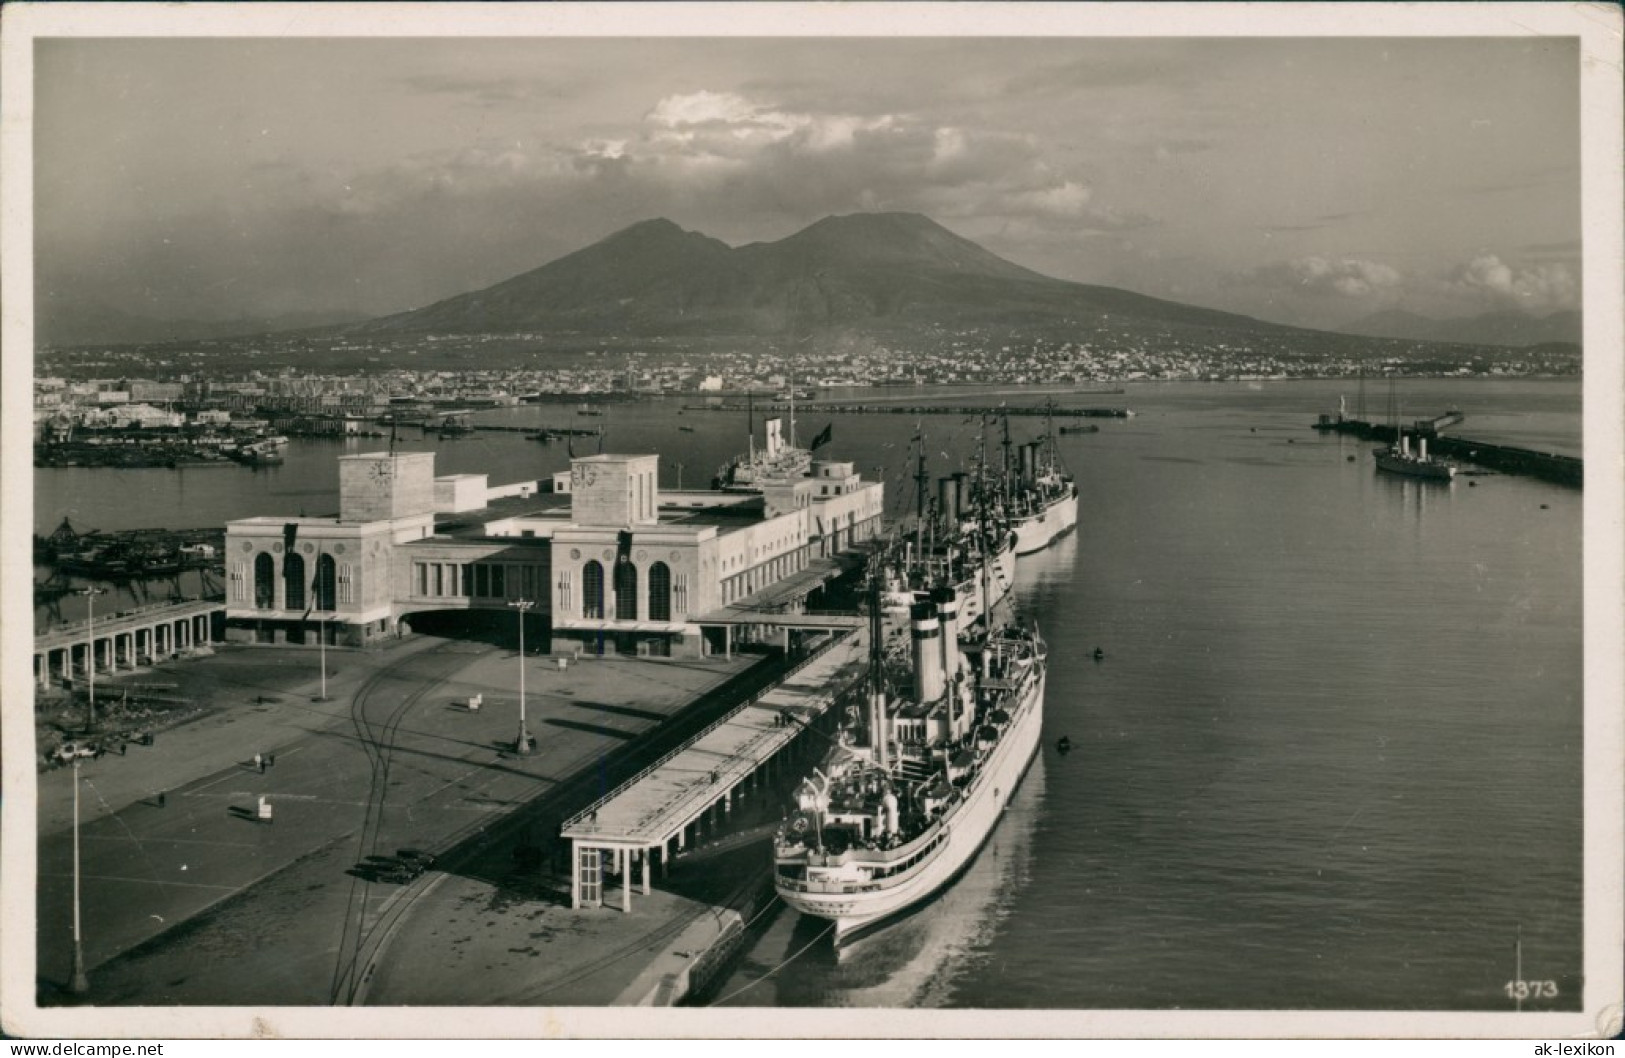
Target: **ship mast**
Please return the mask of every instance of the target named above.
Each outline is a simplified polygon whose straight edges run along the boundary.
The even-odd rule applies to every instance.
[[[1004,502],[1008,508],[1011,498],[1010,494],[1012,473],[1011,460],[1011,445],[1010,428],[1008,410],[1003,415],[1003,436],[1002,440],[1003,460],[1002,490]]]
[[[920,561],[921,569],[925,569],[925,553],[923,549],[926,500],[926,491],[928,480],[925,458],[925,436],[922,428],[917,435],[918,448],[917,457],[917,468],[915,476],[917,494],[916,501],[916,534],[915,549]]]
[[[990,643],[992,634],[992,617],[991,580],[988,567],[992,544],[986,504],[978,504],[978,512],[982,585],[982,614],[987,637]],[[985,480],[985,437],[979,444],[978,475]],[[978,691],[980,691],[980,675],[981,667],[978,665]],[[1006,417],[1006,438],[1008,438],[1008,421]]]

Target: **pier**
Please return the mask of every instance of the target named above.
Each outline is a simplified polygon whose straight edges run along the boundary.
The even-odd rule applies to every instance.
[[[33,653],[35,681],[40,689],[49,687],[53,674],[65,684],[82,671],[113,673],[122,668],[138,670],[144,659],[149,665],[187,649],[212,644],[214,615],[224,613],[224,602],[197,600],[173,604],[156,605],[96,619],[93,630],[90,622],[80,622],[36,636]]]
[[[1460,411],[1450,410],[1439,416],[1415,421],[1405,428],[1408,435],[1427,437],[1433,454],[1464,461],[1486,469],[1509,474],[1520,474],[1572,487],[1583,487],[1584,459],[1526,448],[1442,435],[1439,430],[1459,424],[1466,419]],[[1398,427],[1363,420],[1323,414],[1314,425],[1315,430],[1349,434],[1367,440],[1390,443],[1398,441]]]
[[[738,802],[769,788],[800,750],[822,750],[807,734],[838,700],[863,683],[868,674],[866,630],[857,628],[836,632],[774,686],[751,699],[565,822],[560,834],[571,843],[571,908],[604,906],[607,873],[620,877],[620,910],[630,914],[633,889],[650,896],[653,860],[658,856],[663,873],[681,852],[723,826]],[[796,615],[774,615],[793,624]],[[862,618],[848,619],[861,626]]]

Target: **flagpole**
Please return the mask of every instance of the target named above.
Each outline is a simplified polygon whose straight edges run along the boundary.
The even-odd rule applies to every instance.
[[[320,661],[321,678],[320,689],[320,696],[318,700],[323,702],[327,701],[325,649],[326,627],[329,615],[324,613],[319,626]]]

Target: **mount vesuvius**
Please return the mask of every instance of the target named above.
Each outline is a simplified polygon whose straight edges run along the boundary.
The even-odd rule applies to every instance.
[[[923,216],[909,213],[867,213],[825,218],[784,239],[735,247],[662,219],[643,221],[543,266],[484,289],[345,328],[358,333],[546,333],[604,337],[643,335],[782,338],[835,333],[892,336],[941,329],[1039,332],[1092,330],[1108,318],[1119,329],[1142,327],[1179,331],[1284,333],[1296,330],[1249,317],[1166,301],[1118,289],[1059,280],[1019,267]]]

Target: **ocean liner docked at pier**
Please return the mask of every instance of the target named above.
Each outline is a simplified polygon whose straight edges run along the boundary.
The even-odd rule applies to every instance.
[[[1004,515],[1015,535],[1015,549],[1017,556],[1041,551],[1077,524],[1080,493],[1074,480],[1064,473],[1054,446],[1055,430],[1047,414],[1045,432],[1041,439],[1019,445],[1017,463],[1012,467],[1008,417],[1004,421],[1005,479],[1009,484],[1004,500]]]
[[[1016,536],[997,514],[998,505],[985,473],[973,477],[963,472],[939,478],[935,507],[926,500],[930,478],[926,470],[924,434],[918,434],[912,442],[916,464],[916,508],[912,531],[881,555],[878,565],[883,611],[906,614],[915,603],[927,600],[933,588],[948,585],[957,590],[962,610],[961,618],[967,625],[998,604],[1010,591],[1015,576]],[[979,453],[978,467],[985,464]]]
[[[774,840],[775,884],[778,895],[796,911],[832,920],[837,943],[912,907],[944,887],[966,867],[994,828],[1037,751],[1042,722],[1046,669],[1045,646],[1035,628],[998,622],[961,641],[956,591],[944,587],[911,610],[912,678],[906,691],[893,690],[895,666],[877,646],[885,640],[877,607],[871,625],[874,676],[863,722],[842,729],[826,759],[798,788],[797,809]]]

